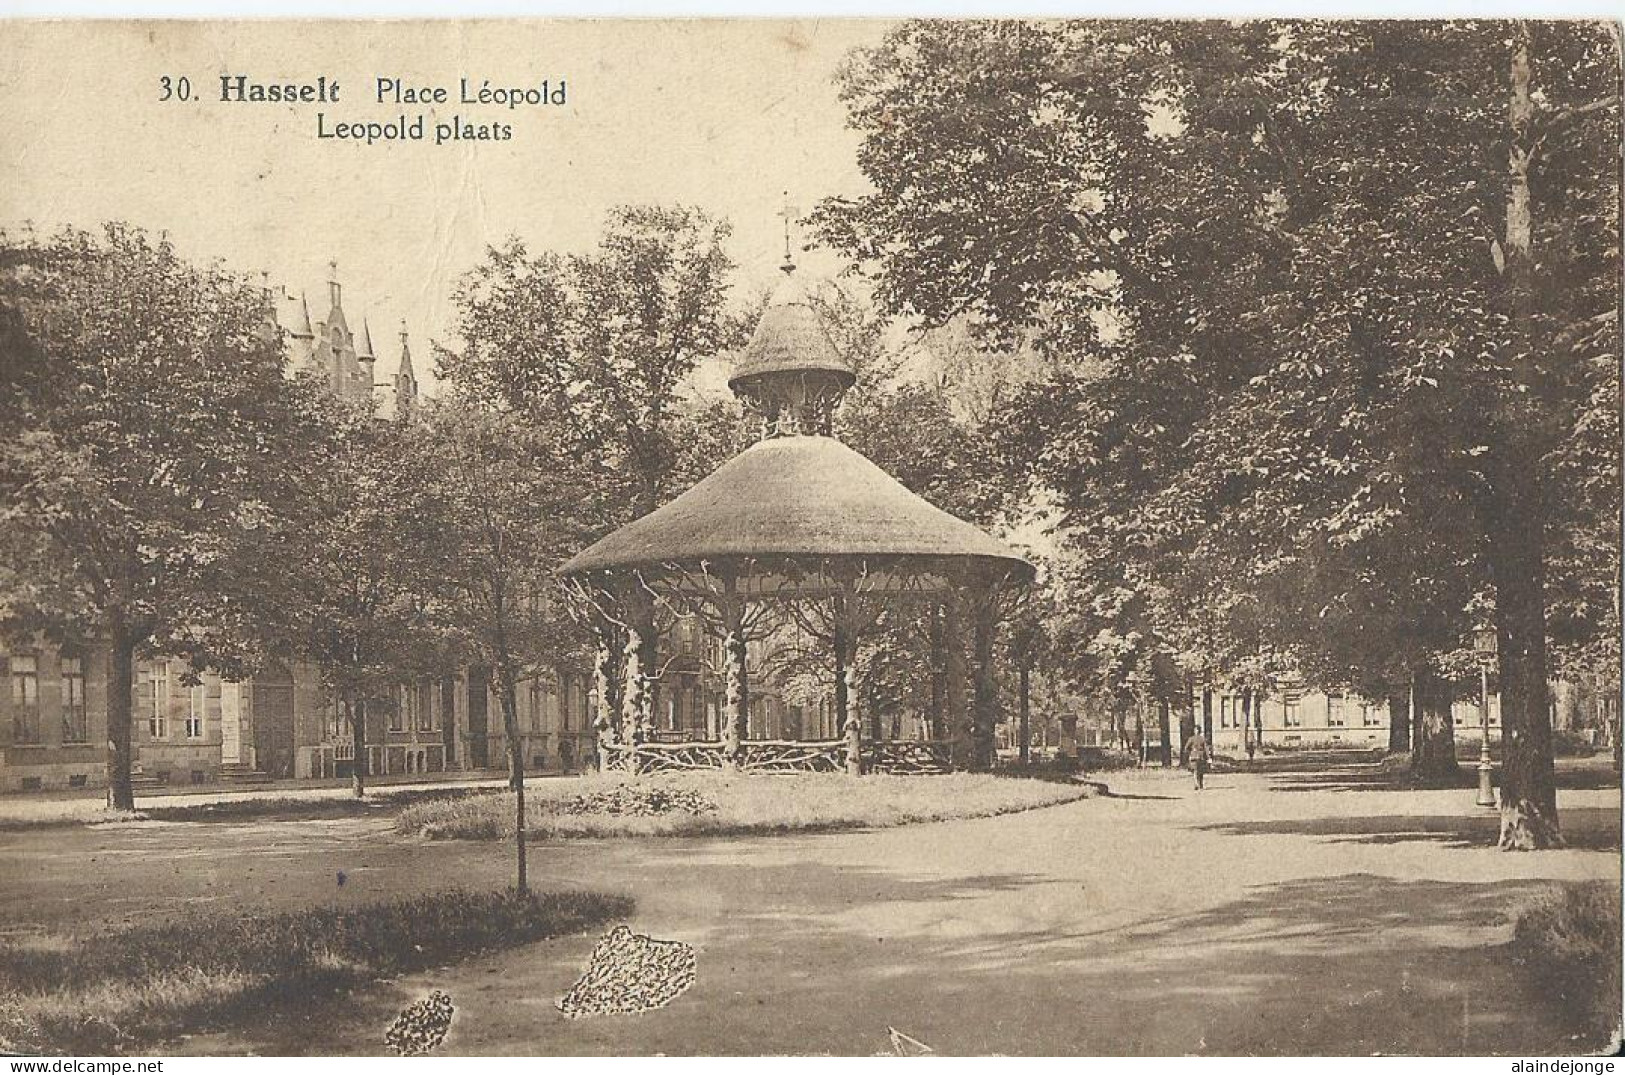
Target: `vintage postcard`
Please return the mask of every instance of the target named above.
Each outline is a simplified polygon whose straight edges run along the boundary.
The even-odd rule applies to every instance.
[[[1509,1071],[1604,1071],[1621,1038],[1621,31],[1603,20],[926,19],[0,20],[0,1047],[13,1071],[90,1071],[74,1058],[601,1056],[1503,1057]]]

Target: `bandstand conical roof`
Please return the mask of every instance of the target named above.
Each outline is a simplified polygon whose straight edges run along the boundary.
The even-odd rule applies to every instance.
[[[750,592],[765,593],[792,586],[806,593],[860,576],[875,591],[937,590],[954,585],[968,569],[1026,582],[1034,569],[1005,543],[925,501],[857,451],[830,436],[809,432],[805,424],[785,435],[776,430],[664,506],[620,528],[573,557],[561,570],[564,576],[612,576],[636,571],[648,578],[725,570]],[[816,379],[842,393],[856,378],[831,341],[815,308],[793,278],[787,279],[768,306],[729,383],[747,404],[805,405],[810,396],[796,389]]]
[[[849,387],[856,379],[849,364],[842,359],[805,290],[790,272],[769,300],[751,340],[744,350],[728,384],[737,392],[759,378],[780,374],[800,374],[815,371],[834,375]]]
[[[610,534],[569,561],[563,569],[567,575],[671,563],[719,563],[724,561],[805,559],[818,562],[847,557],[888,561],[894,558],[968,559],[991,562],[1026,577],[1032,568],[1003,542],[938,508],[912,492],[863,455],[834,438],[820,436],[783,436],[760,441],[664,506]]]

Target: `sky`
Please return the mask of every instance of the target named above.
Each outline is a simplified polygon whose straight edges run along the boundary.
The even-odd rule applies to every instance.
[[[431,373],[427,341],[450,336],[454,285],[490,245],[516,234],[534,249],[589,250],[609,207],[632,202],[689,203],[730,219],[738,294],[773,285],[783,252],[783,206],[805,213],[826,195],[861,193],[866,187],[832,78],[848,49],[878,43],[888,24],[859,20],[463,22],[0,23],[0,139],[10,166],[0,193],[0,226],[86,226],[115,218],[167,234],[185,256],[259,274],[294,294],[308,293],[313,317],[326,315],[328,263],[335,260],[352,328],[367,318],[379,349],[378,378],[394,373],[399,353],[395,332],[406,322],[420,379]],[[262,84],[339,82],[338,103],[222,102],[222,74]],[[567,86],[563,106],[460,105],[460,79],[471,86]],[[318,112],[326,128],[426,114],[426,141],[362,141],[318,137]],[[512,127],[510,140],[433,143],[433,127],[453,116]],[[446,104],[376,103],[377,78],[447,89]],[[841,267],[831,254],[803,256],[805,273],[830,275]],[[190,79],[190,101],[173,93],[182,75]],[[173,95],[160,101],[166,75]]]

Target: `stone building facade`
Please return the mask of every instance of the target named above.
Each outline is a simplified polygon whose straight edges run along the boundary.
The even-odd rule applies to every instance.
[[[355,765],[353,742],[338,706],[323,688],[315,668],[295,663],[237,683],[209,673],[192,678],[182,660],[137,661],[133,685],[133,776],[138,789],[197,784],[346,778]],[[105,647],[64,648],[41,639],[0,645],[0,793],[62,791],[106,786],[109,654]],[[508,751],[499,701],[484,670],[473,667],[448,676],[404,682],[367,711],[368,773],[387,777],[504,770]],[[277,323],[266,328],[286,341],[290,369],[319,371],[335,394],[354,401],[373,396],[385,418],[407,413],[417,403],[420,389],[404,325],[395,369],[381,376],[370,325],[364,316],[354,331],[334,265],[330,267],[324,316],[313,318],[307,296],[284,294],[274,302]],[[589,669],[564,667],[519,684],[517,710],[523,756],[532,772],[577,772],[595,762],[594,703]],[[719,727],[722,686],[707,668],[705,635],[696,622],[680,620],[661,640],[671,658],[661,681],[653,685],[659,734],[676,737]],[[753,736],[785,733],[787,708],[765,689],[754,704]]]

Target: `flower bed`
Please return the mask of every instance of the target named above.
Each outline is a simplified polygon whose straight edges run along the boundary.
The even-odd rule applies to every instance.
[[[1096,791],[1091,785],[963,773],[930,777],[868,776],[860,778],[818,774],[766,776],[690,773],[627,778],[593,777],[546,779],[527,785],[527,829],[532,839],[608,836],[670,836],[786,833],[868,828],[1004,814],[1091,797]],[[408,806],[396,819],[398,832],[431,838],[501,839],[513,836],[514,806],[511,792],[496,792]]]

